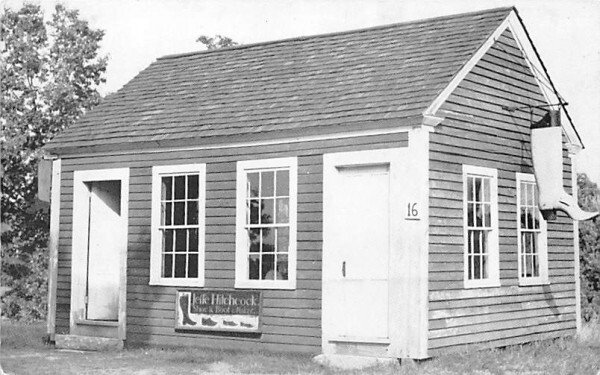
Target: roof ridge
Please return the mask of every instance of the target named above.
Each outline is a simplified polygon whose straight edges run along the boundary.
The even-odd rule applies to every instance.
[[[235,50],[239,50],[258,46],[295,41],[301,41],[309,39],[314,39],[333,36],[359,33],[395,27],[402,25],[408,25],[418,23],[424,23],[438,20],[442,20],[482,14],[516,10],[515,6],[509,6],[507,7],[499,7],[476,11],[440,16],[382,25],[368,27],[350,30],[339,31],[319,34],[299,36],[260,42],[246,44],[220,48],[211,50],[205,50],[188,52],[165,55],[157,58],[157,60],[165,60],[199,55],[219,53]]]

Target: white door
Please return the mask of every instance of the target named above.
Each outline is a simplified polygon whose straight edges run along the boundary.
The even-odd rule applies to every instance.
[[[123,230],[121,216],[121,181],[95,181],[87,184],[90,192],[89,197],[88,253],[87,270],[87,286],[86,295],[87,301],[86,318],[92,320],[110,320],[117,321],[118,317],[120,270],[121,245],[122,237],[119,233]]]
[[[365,341],[388,338],[389,293],[390,219],[390,177],[389,164],[374,164],[353,166],[336,166],[330,182],[326,188],[331,190],[326,194],[328,201],[328,230],[327,260],[324,265],[324,274],[328,290],[326,303],[329,309],[328,329],[332,338]]]

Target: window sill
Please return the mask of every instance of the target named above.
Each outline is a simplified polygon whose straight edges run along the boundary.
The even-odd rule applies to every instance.
[[[242,281],[236,281],[234,287],[237,289],[263,289],[286,290],[296,290],[296,285],[295,281],[285,281],[281,282],[273,281],[251,281],[246,280]]]
[[[539,286],[550,285],[550,283],[548,279],[543,279],[538,278],[534,279],[519,279],[519,285],[520,287],[533,286]]]
[[[204,280],[196,279],[160,279],[156,280],[150,280],[149,285],[152,286],[179,287],[204,287]]]
[[[112,327],[116,327],[120,326],[118,321],[98,320],[90,320],[86,319],[76,318],[74,322],[78,325],[97,326]]]
[[[470,281],[465,280],[464,283],[464,288],[467,289],[488,288],[496,288],[501,287],[501,284],[499,280],[487,280],[480,282],[476,282],[469,280]]]

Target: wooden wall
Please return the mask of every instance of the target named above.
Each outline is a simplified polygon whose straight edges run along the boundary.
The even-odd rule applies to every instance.
[[[481,346],[501,346],[573,333],[575,326],[575,295],[572,222],[559,212],[559,220],[548,223],[549,286],[519,287],[517,266],[516,172],[532,173],[529,130],[531,115],[528,111],[506,112],[500,105],[546,104],[511,34],[507,31],[467,76],[438,112],[445,119],[431,135],[430,154],[430,258],[429,281],[429,355],[435,355],[462,348],[466,343]],[[500,269],[501,288],[465,289],[463,285],[463,208],[462,163],[498,169],[498,182]],[[564,184],[570,193],[571,177],[570,160],[564,150]],[[538,110],[532,115],[536,121],[544,113]]]
[[[267,349],[281,351],[301,351],[315,353],[321,352],[321,263],[322,241],[322,167],[323,153],[408,146],[407,132],[398,134],[287,144],[283,145],[174,152],[148,153],[124,156],[110,156],[64,159],[61,196],[58,285],[57,300],[57,333],[68,332],[69,324],[73,170],[130,167],[130,191],[127,293],[127,342],[167,345],[191,345],[232,348]],[[207,164],[206,203],[206,241],[205,288],[234,288],[236,193],[236,161],[241,160],[272,158],[298,155],[298,265],[296,290],[264,290],[263,333],[257,337],[245,335],[178,333],[174,332],[175,288],[169,287],[149,286],[150,255],[151,166],[202,162]]]

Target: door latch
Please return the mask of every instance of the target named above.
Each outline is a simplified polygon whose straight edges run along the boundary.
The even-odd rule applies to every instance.
[[[342,264],[342,273],[343,277],[346,277],[346,261],[343,261]]]

